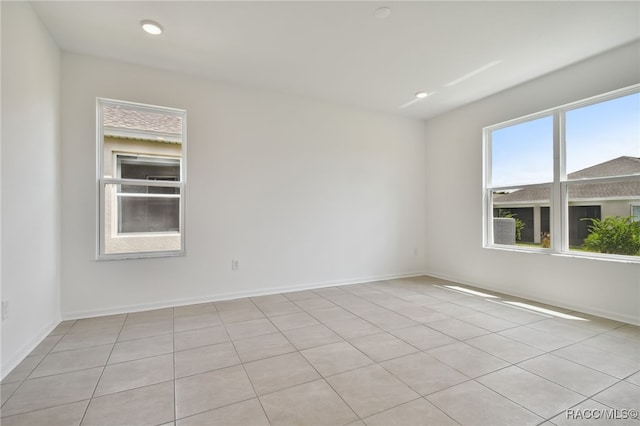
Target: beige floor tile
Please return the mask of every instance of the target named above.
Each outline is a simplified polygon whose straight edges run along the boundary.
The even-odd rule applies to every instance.
[[[603,390],[617,382],[618,379],[603,373],[550,354],[546,354],[523,362],[517,365],[528,371],[583,395],[590,396]]]
[[[623,426],[638,426],[640,423],[637,419],[612,418],[606,416],[616,416],[616,412],[610,407],[604,405],[593,400],[588,400],[575,406],[571,407],[557,416],[551,419],[552,425],[563,426],[602,426],[606,425]],[[618,412],[618,417],[621,417],[622,412]]]
[[[244,339],[256,336],[277,332],[277,328],[267,319],[263,318],[263,319],[252,320],[248,321],[229,324],[226,327],[231,339],[235,340],[240,339]]]
[[[465,343],[473,346],[510,363],[516,363],[545,353],[541,350],[495,333],[466,340]]]
[[[89,347],[115,343],[118,336],[118,332],[109,332],[105,333],[101,332],[91,332],[87,333],[80,333],[68,334],[62,337],[62,338],[50,352],[57,352],[78,349]]]
[[[328,321],[338,321],[356,318],[354,314],[341,307],[335,306],[337,307],[326,308],[309,311],[310,314],[320,322],[325,323]]]
[[[232,343],[227,342],[214,345],[196,348],[183,351],[175,352],[175,377],[179,378],[240,364],[240,360]]]
[[[454,338],[461,340],[488,334],[490,332],[484,329],[453,318],[430,322],[427,326],[441,332]]]
[[[249,380],[242,366],[236,366],[175,380],[176,400],[176,415],[179,419],[256,397]]]
[[[150,310],[144,311],[131,313],[127,314],[125,325],[130,325],[146,323],[148,324],[151,323],[160,322],[168,320],[172,320],[174,316],[174,308],[163,308],[161,309]]]
[[[28,356],[44,355],[48,354],[62,338],[62,335],[57,335],[53,336],[47,336]]]
[[[398,406],[364,419],[367,426],[405,426],[409,425],[416,426],[429,426],[433,425],[444,426],[457,426],[458,424],[432,404],[423,398],[421,398]]]
[[[294,313],[276,316],[272,316],[270,319],[275,326],[282,331],[291,330],[293,329],[307,327],[320,324],[319,322],[307,313],[303,312]]]
[[[640,359],[640,345],[636,342],[626,339],[618,337],[605,333],[583,341],[580,343],[599,349],[603,349],[612,354],[638,362]]]
[[[256,305],[248,298],[239,298],[237,299],[232,299],[214,302],[214,305],[219,313],[225,312],[240,311],[253,309],[257,309]]]
[[[412,320],[419,323],[428,323],[445,319],[450,318],[450,317],[444,314],[425,307],[419,306],[415,306],[405,307],[395,310],[400,314],[407,317]]]
[[[468,380],[468,377],[427,354],[421,352],[381,363],[379,364],[422,396],[436,392]]]
[[[281,333],[273,333],[262,335],[246,339],[241,339],[234,342],[235,347],[242,362],[248,362],[283,354],[293,352],[296,350]]]
[[[460,320],[478,327],[494,332],[505,330],[510,328],[517,327],[519,324],[491,315],[482,312],[478,312],[473,314],[459,317]]]
[[[360,318],[349,318],[351,319],[340,320],[324,321],[324,324],[346,340],[378,333],[382,332],[381,329],[366,321]]]
[[[283,294],[286,298],[292,301],[295,301],[307,299],[318,298],[319,296],[311,290],[299,290],[301,291],[296,291],[284,293]]]
[[[368,336],[352,339],[349,342],[358,349],[370,358],[377,362],[395,358],[417,352],[417,349],[394,336],[388,333],[381,333]]]
[[[323,345],[342,341],[343,339],[324,325],[318,324],[318,325],[282,331],[287,338],[298,350],[302,350]]]
[[[116,343],[108,362],[110,364],[134,360],[154,356],[165,354],[173,352],[173,334],[166,334],[164,335],[139,339]]]
[[[555,336],[546,332],[536,330],[527,326],[518,327],[502,331],[497,334],[501,335],[539,349],[546,352],[555,350],[570,344],[571,342],[563,338]]]
[[[265,359],[248,363],[244,365],[246,371],[258,395],[262,395],[300,384],[316,380],[321,377],[312,366],[297,352]]]
[[[521,325],[524,325],[550,318],[548,315],[547,315],[510,306],[500,302],[496,303],[494,302],[490,308],[485,311],[485,313],[499,317]]]
[[[472,315],[477,313],[476,309],[472,309],[455,303],[447,302],[432,305],[428,308],[446,315],[452,317],[456,317],[456,318],[464,316]]]
[[[113,345],[104,345],[69,351],[51,353],[45,357],[42,361],[31,374],[29,378],[35,378],[85,369],[105,365],[112,349]]]
[[[270,294],[272,295],[267,295],[252,297],[250,299],[251,301],[260,307],[266,305],[280,303],[289,302],[289,299],[284,296],[286,295],[280,294]]]
[[[202,314],[176,317],[174,320],[174,332],[178,332],[203,328],[207,327],[222,326],[222,321],[220,317],[217,313],[204,313]]]
[[[193,305],[178,306],[173,308],[173,314],[175,318],[205,314],[210,314],[217,313],[217,308],[213,302],[206,302],[208,303],[192,304]]]
[[[177,426],[210,426],[214,425],[235,426],[269,426],[269,423],[258,399],[254,398],[192,416],[177,421]]]
[[[272,317],[278,315],[282,315],[294,313],[303,311],[296,304],[292,302],[287,300],[287,301],[276,303],[260,305],[260,310],[268,317]]]
[[[630,324],[626,324],[611,330],[606,333],[608,335],[633,341],[640,344],[640,327]]]
[[[108,395],[92,399],[87,410],[85,417],[82,423],[83,426],[98,425],[155,425],[172,421],[174,417],[174,391],[173,382],[172,381]]]
[[[230,340],[230,339],[224,326],[219,326],[215,327],[209,327],[181,332],[176,332],[174,336],[175,351],[179,351],[226,342]]]
[[[632,409],[637,411],[640,410],[640,387],[627,382],[622,381],[614,385],[593,397],[594,400],[614,408],[630,410]]]
[[[300,307],[302,310],[307,311],[335,307],[335,304],[326,299],[322,297],[316,296],[317,297],[295,300],[296,305]]]
[[[356,415],[324,380],[320,380],[304,384],[289,388],[260,397],[261,402],[272,425],[343,425],[359,419]]]
[[[150,337],[164,335],[173,333],[173,320],[164,320],[148,323],[142,323],[122,326],[123,327],[118,338],[118,342]]]
[[[0,387],[0,393],[1,401],[0,405],[4,404],[13,394],[18,388],[21,384],[21,382],[13,382],[11,383],[3,383]]]
[[[82,400],[90,398],[102,372],[102,368],[89,369],[35,379],[26,380],[22,385],[9,399],[2,408],[2,416],[8,416]]]
[[[388,311],[378,314],[365,314],[362,316],[365,320],[378,327],[384,330],[389,331],[400,328],[404,328],[418,324],[417,322],[396,313]]]
[[[470,377],[477,377],[505,367],[510,364],[498,358],[477,349],[462,342],[440,347],[427,351],[427,353],[466,375]]]
[[[79,426],[82,419],[89,401],[88,399],[86,400],[63,405],[59,405],[54,407],[30,412],[9,417],[2,417],[2,426]]]
[[[601,349],[595,348],[582,343],[578,343],[555,351],[554,350],[553,354],[585,366],[605,373],[621,379],[624,378],[640,369],[640,361],[636,361],[628,358],[621,357]]]
[[[75,323],[77,321],[73,320],[66,320],[68,321],[63,321],[59,323],[49,335],[49,336],[62,335],[66,334],[72,327]]]
[[[640,372],[630,376],[624,380],[635,385],[640,386]]]
[[[479,382],[542,417],[547,418],[555,416],[567,408],[585,400],[585,397],[515,366],[511,366],[484,376],[478,379]]]
[[[549,334],[575,342],[581,341],[594,336],[600,332],[575,326],[562,321],[558,321],[555,319],[548,319],[532,323],[528,325],[529,327],[543,332]]]
[[[473,381],[469,381],[425,397],[426,399],[463,426],[515,426],[538,425],[544,419],[499,394]]]
[[[418,394],[379,365],[371,365],[329,377],[326,379],[333,388],[361,418],[363,418],[418,398]]]
[[[173,358],[173,354],[166,354],[153,357],[106,366],[95,392],[95,396],[100,396],[164,382],[174,379]]]
[[[220,317],[225,324],[230,324],[249,321],[252,320],[256,320],[265,318],[265,316],[255,305],[251,305],[251,307],[246,309],[238,310],[229,310],[227,309],[219,310]]]
[[[456,340],[451,337],[423,325],[414,326],[390,331],[390,333],[421,350],[426,350],[456,342]]]
[[[324,377],[372,364],[373,361],[346,341],[315,347],[300,352]]]
[[[99,317],[80,319],[75,322],[73,326],[69,329],[68,333],[76,333],[97,332],[102,331],[106,333],[117,331],[121,329],[126,319],[127,314],[119,314],[113,315]]]
[[[40,355],[31,355],[27,357],[23,360],[2,380],[2,384],[24,381],[45,357],[47,354],[42,354]]]

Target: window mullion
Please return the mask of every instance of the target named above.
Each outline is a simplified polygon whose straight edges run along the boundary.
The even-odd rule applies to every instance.
[[[553,115],[553,180],[551,198],[551,207],[550,211],[551,217],[551,250],[555,253],[560,253],[563,249],[565,239],[563,234],[565,214],[565,209],[563,207],[563,194],[561,182],[564,171],[563,162],[564,157],[563,128],[562,114],[556,110]]]

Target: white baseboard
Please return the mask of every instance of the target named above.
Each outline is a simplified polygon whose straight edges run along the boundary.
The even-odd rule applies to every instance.
[[[280,287],[275,287],[264,289],[256,289],[234,292],[222,293],[196,297],[167,300],[159,302],[125,305],[111,308],[81,311],[73,311],[62,313],[63,320],[72,320],[86,318],[144,311],[192,304],[203,303],[258,296],[324,288],[387,280],[413,277],[425,275],[422,271],[418,272],[413,272],[393,274],[336,280],[321,282],[315,282],[292,286]]]
[[[640,325],[640,318],[634,316],[622,314],[618,312],[613,312],[592,307],[562,302],[555,299],[548,299],[540,296],[532,292],[520,291],[507,292],[502,288],[500,288],[475,282],[470,282],[450,275],[431,272],[426,272],[423,274],[429,276],[487,290],[496,292],[515,297],[518,297],[541,303],[559,307],[600,317],[613,320],[635,325]]]
[[[6,359],[3,358],[0,369],[1,371],[1,379],[3,379],[23,360],[53,331],[61,321],[57,320],[44,327],[27,343],[13,354]]]

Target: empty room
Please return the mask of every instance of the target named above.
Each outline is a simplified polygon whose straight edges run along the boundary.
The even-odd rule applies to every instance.
[[[636,1],[351,1],[1,1],[1,425],[77,425],[346,425],[640,425],[640,2]]]

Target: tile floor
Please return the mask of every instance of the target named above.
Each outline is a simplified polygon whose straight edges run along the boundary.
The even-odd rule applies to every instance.
[[[611,420],[568,420],[566,409],[587,415],[595,413],[625,417],[626,410],[640,410],[640,329],[635,326],[542,305],[533,304],[568,316],[560,317],[510,305],[505,301],[528,302],[487,292],[478,295],[447,287],[456,284],[428,277],[414,278],[311,290],[63,322],[2,382],[1,425],[270,425],[548,425],[611,424]],[[640,425],[638,419],[623,419],[614,423]]]

